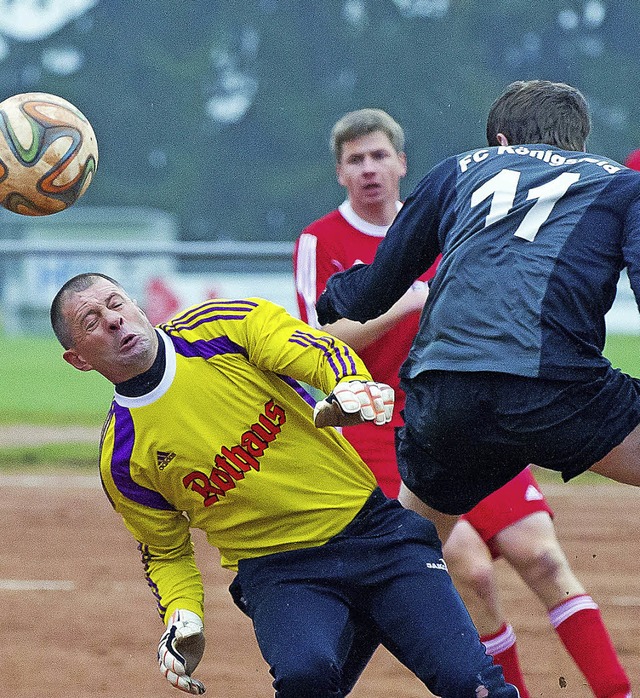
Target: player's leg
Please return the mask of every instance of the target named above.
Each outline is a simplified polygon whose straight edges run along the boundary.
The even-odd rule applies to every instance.
[[[518,573],[547,608],[550,621],[568,652],[587,680],[597,698],[627,698],[630,694],[630,684],[613,645],[597,605],[587,593],[571,568],[557,537],[553,521],[547,512],[536,512],[514,523],[496,535],[494,541],[500,553]]]
[[[640,486],[640,424],[631,431],[622,442],[611,450],[606,456],[590,467],[590,470],[606,477],[625,484]]]
[[[586,591],[571,569],[557,538],[551,517],[545,512],[537,512],[527,516],[512,524],[498,533],[493,540],[499,553],[517,572],[547,608],[551,608],[569,597],[584,594]]]
[[[459,517],[455,515],[444,514],[429,506],[418,497],[403,483],[401,483],[398,499],[405,508],[417,513],[431,521],[436,527],[440,540],[444,543],[448,538],[455,524]]]
[[[499,595],[493,561],[490,551],[476,531],[465,519],[461,519],[455,526],[443,549],[444,555],[455,584],[472,616],[479,631],[486,634],[497,632],[505,619]]]
[[[239,608],[251,618],[259,647],[273,677],[276,698],[343,698],[353,686],[375,649],[376,637],[365,632],[364,621],[357,631],[351,616],[350,608],[338,590],[333,590],[304,577],[305,550],[268,556],[263,559],[241,560],[239,572],[230,588],[231,595]],[[343,668],[346,664],[348,674],[343,677]],[[309,576],[313,576],[313,570],[309,568]],[[357,635],[357,645],[352,645]]]
[[[378,630],[368,618],[354,618],[353,635],[347,656],[342,666],[341,677],[341,696],[347,696],[352,690],[380,644],[380,635]]]
[[[444,548],[444,555],[454,582],[464,601],[480,634],[480,638],[494,662],[502,667],[506,681],[516,686],[522,698],[529,698],[517,652],[515,632],[507,620],[501,602],[493,558],[491,552],[475,528],[463,517],[455,526]]]
[[[486,652],[470,617],[448,575],[444,574],[437,580],[425,581],[426,570],[422,570],[411,576],[398,575],[393,584],[381,590],[375,601],[375,619],[384,633],[384,643],[388,650],[421,679],[432,693],[450,698],[465,698],[472,696],[515,698],[519,695],[516,688],[506,683],[501,669]]]
[[[517,698],[518,690],[505,682],[501,668],[495,665],[485,651],[473,622],[449,575],[431,526],[420,517],[402,516],[402,527],[398,527],[395,542],[382,549],[377,583],[370,585],[366,601],[369,613],[380,629],[383,645],[422,680],[432,693],[449,698],[467,698],[471,696],[479,698]]]
[[[445,548],[445,555],[455,581],[481,634],[481,638],[495,662],[501,665],[508,681],[517,686],[523,696],[528,696],[517,652],[515,631],[508,622],[501,606],[493,561],[501,555],[497,543],[514,524],[536,512],[543,512],[551,517],[552,511],[538,485],[530,468],[525,468],[522,472],[484,499],[462,518],[455,528],[452,537]]]
[[[304,584],[297,583],[290,585],[279,585],[268,594],[263,594],[251,611],[255,634],[263,656],[270,667],[276,698],[342,698],[342,667],[353,637],[353,628],[349,620],[349,609],[342,601],[318,591]]]

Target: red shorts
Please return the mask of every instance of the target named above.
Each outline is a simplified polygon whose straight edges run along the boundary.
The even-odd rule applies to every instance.
[[[541,511],[546,512],[553,518],[553,512],[541,491],[529,467],[506,484],[485,498],[461,518],[471,524],[491,551],[493,558],[498,558],[499,554],[491,542],[495,535],[512,524],[533,513]]]

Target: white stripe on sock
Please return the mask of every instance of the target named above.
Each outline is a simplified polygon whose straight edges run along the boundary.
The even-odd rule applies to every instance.
[[[560,624],[579,611],[590,609],[594,610],[598,610],[598,606],[589,595],[581,595],[570,599],[551,610],[548,615],[552,625],[556,630]]]
[[[516,641],[516,637],[512,626],[507,624],[505,631],[493,638],[487,641],[483,640],[487,654],[494,656],[503,652],[512,647]]]

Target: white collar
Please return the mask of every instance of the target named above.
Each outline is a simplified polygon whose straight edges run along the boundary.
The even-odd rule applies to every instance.
[[[337,208],[348,223],[362,233],[376,237],[384,237],[390,226],[375,225],[365,220],[355,212],[349,200],[348,198]],[[403,203],[397,200],[396,205],[397,213],[401,208]]]
[[[165,368],[163,376],[159,384],[152,390],[148,393],[137,397],[130,397],[121,395],[116,392],[114,396],[115,402],[119,405],[126,408],[131,408],[142,407],[151,404],[164,395],[172,383],[176,372],[176,353],[173,344],[168,336],[163,331],[156,328],[165,346]]]

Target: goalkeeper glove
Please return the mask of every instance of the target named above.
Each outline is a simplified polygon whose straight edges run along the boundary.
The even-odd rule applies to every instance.
[[[161,638],[158,648],[158,659],[160,670],[170,684],[182,691],[194,695],[202,695],[205,691],[204,684],[191,676],[203,656],[205,644],[202,621],[198,615],[188,610],[176,610],[168,620],[167,629]]]
[[[394,390],[388,385],[371,381],[365,382],[357,380],[340,382],[325,399],[318,402],[314,409],[314,423],[316,427],[337,426],[347,426],[369,421],[379,425],[383,425],[391,421],[394,404]]]

